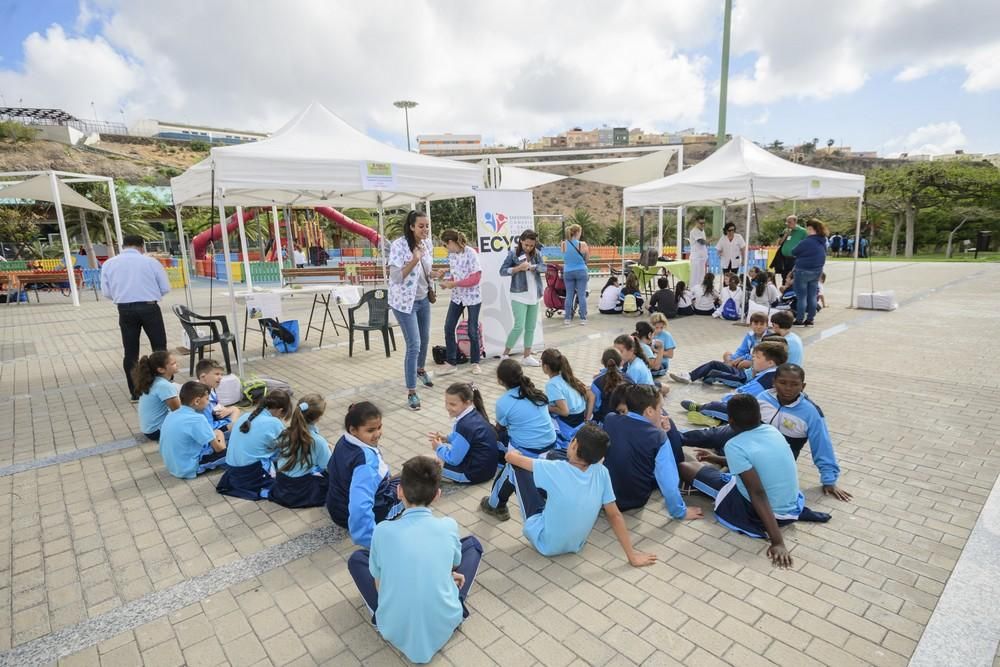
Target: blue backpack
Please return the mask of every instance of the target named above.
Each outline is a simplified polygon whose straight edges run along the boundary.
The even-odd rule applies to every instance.
[[[728,298],[722,308],[722,312],[721,314],[723,319],[734,321],[740,319],[739,314],[738,306],[733,298]]]

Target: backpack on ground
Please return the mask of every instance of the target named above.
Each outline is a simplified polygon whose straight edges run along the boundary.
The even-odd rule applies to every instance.
[[[463,319],[457,326],[456,331],[456,340],[460,358],[464,356],[466,361],[471,357],[471,341],[469,337],[468,324],[468,320]],[[485,358],[485,352],[483,327],[482,322],[478,322],[478,331],[480,350],[480,358]]]
[[[276,390],[282,390],[291,395],[294,393],[288,383],[284,381],[270,378],[261,378],[255,377],[242,383],[243,395],[250,403],[255,404],[269,393]]]

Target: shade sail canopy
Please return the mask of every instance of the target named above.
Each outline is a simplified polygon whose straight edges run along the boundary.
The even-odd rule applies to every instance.
[[[54,201],[50,176],[43,174],[4,188],[4,183],[0,180],[0,199],[23,199],[52,202]],[[57,180],[57,186],[62,205],[104,213],[108,212],[103,208],[72,189],[60,180]]]
[[[574,175],[572,178],[624,188],[662,178],[667,165],[678,151],[677,147],[655,151],[647,155]]]
[[[481,169],[477,166],[397,149],[377,141],[358,131],[320,104],[313,103],[269,138],[253,143],[213,148],[210,156],[171,181],[175,205],[208,205],[211,201],[213,164],[215,171],[215,190],[224,196],[226,204],[256,206],[273,204],[295,206],[376,207],[380,199],[384,206],[404,205],[422,200],[474,195],[474,188],[482,186]]]
[[[525,168],[510,166],[500,164],[499,169],[499,182],[496,187],[501,190],[529,190],[547,184],[566,179],[566,176]]]
[[[700,163],[677,174],[625,188],[623,197],[625,206],[664,206],[697,205],[717,206],[746,204],[752,201],[760,202],[796,199],[855,198],[863,196],[865,177],[859,175],[805,166],[779,158],[742,137],[735,137]]]

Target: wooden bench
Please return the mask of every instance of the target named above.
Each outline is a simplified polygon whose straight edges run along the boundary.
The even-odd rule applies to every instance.
[[[328,266],[299,269],[295,268],[282,270],[284,285],[295,284],[307,284],[311,282],[319,282],[328,281],[332,278],[336,282],[345,282],[355,284],[377,284],[384,283],[382,270],[380,266],[349,264],[334,267]]]
[[[34,286],[36,302],[40,302],[39,291],[41,284],[58,285],[69,282],[66,271],[13,271],[0,273],[0,286],[7,290],[27,290],[29,286]],[[77,269],[73,272],[77,289],[82,291],[83,283],[83,275],[81,270]]]

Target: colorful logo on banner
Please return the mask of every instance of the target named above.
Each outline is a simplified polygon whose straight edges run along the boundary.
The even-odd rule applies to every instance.
[[[485,224],[493,230],[494,234],[498,234],[503,227],[508,221],[507,215],[501,213],[485,212],[483,215]]]
[[[509,251],[513,244],[523,231],[533,228],[533,216],[513,215],[491,211],[484,211],[481,216],[483,225],[489,233],[480,233],[478,237],[478,248],[481,253],[500,252],[505,253]]]

